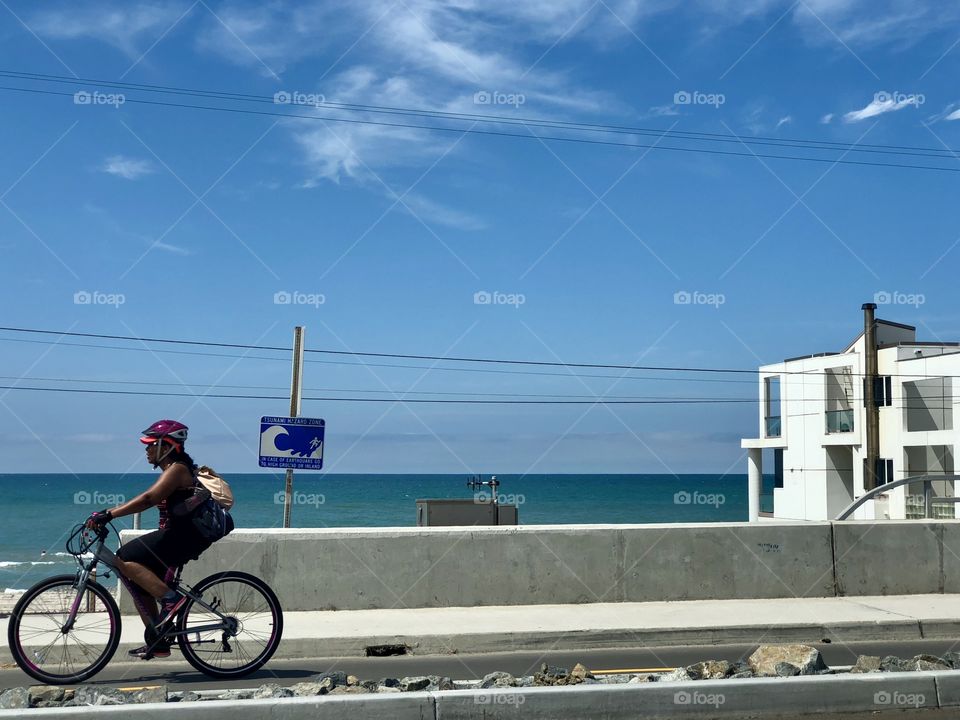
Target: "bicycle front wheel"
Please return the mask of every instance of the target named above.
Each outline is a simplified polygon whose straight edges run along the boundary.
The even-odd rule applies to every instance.
[[[261,579],[246,573],[229,571],[207,577],[193,588],[195,594],[201,597],[202,604],[190,598],[179,613],[177,627],[179,646],[186,660],[195,668],[208,676],[220,678],[243,677],[262,667],[272,656],[280,643],[283,627],[282,611],[276,595]]]
[[[105,667],[116,651],[121,635],[120,613],[116,603],[107,589],[95,582],[88,582],[85,594],[79,595],[75,575],[54,576],[35,585],[18,600],[9,620],[8,643],[15,661],[25,673],[44,684],[74,684],[90,678]],[[73,626],[67,627],[68,617],[75,605],[77,609]]]

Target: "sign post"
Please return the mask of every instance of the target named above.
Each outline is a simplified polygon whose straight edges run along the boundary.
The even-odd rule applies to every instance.
[[[290,416],[295,418],[299,416],[301,411],[302,385],[303,347],[304,326],[295,326],[294,331],[292,381],[291,379],[291,393]],[[288,467],[286,471],[284,499],[283,528],[290,528],[293,499],[293,481],[294,471],[292,467]]]

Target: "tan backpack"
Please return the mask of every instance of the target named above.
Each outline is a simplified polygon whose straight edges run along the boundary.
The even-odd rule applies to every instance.
[[[200,482],[210,493],[212,498],[222,507],[228,511],[234,506],[234,497],[231,489],[229,485],[216,471],[209,467],[204,465],[199,467],[197,471],[197,478]]]

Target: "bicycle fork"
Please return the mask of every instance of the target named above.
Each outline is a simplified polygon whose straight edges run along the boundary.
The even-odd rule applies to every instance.
[[[77,592],[72,604],[65,623],[61,628],[61,634],[67,634],[71,632],[75,624],[89,581],[90,577],[96,566],[98,560],[94,560],[89,567],[85,566],[78,573],[78,580],[76,584]]]

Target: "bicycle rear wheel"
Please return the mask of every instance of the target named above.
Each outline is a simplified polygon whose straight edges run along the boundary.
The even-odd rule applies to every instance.
[[[73,684],[87,679],[103,669],[115,653],[120,639],[121,630],[119,609],[109,591],[95,582],[88,582],[85,597],[79,597],[74,575],[61,575],[42,581],[28,590],[17,603],[9,619],[8,640],[11,653],[19,667],[30,676],[46,684]],[[73,626],[65,631],[66,622],[74,604],[78,607]]]
[[[246,573],[231,571],[208,576],[192,589],[208,605],[227,618],[226,624],[220,617],[192,599],[188,600],[178,615],[177,630],[188,634],[178,635],[178,642],[185,659],[195,668],[206,675],[219,678],[242,677],[262,667],[272,656],[280,643],[283,627],[282,611],[276,595],[262,580]],[[190,629],[227,624],[216,629]]]

